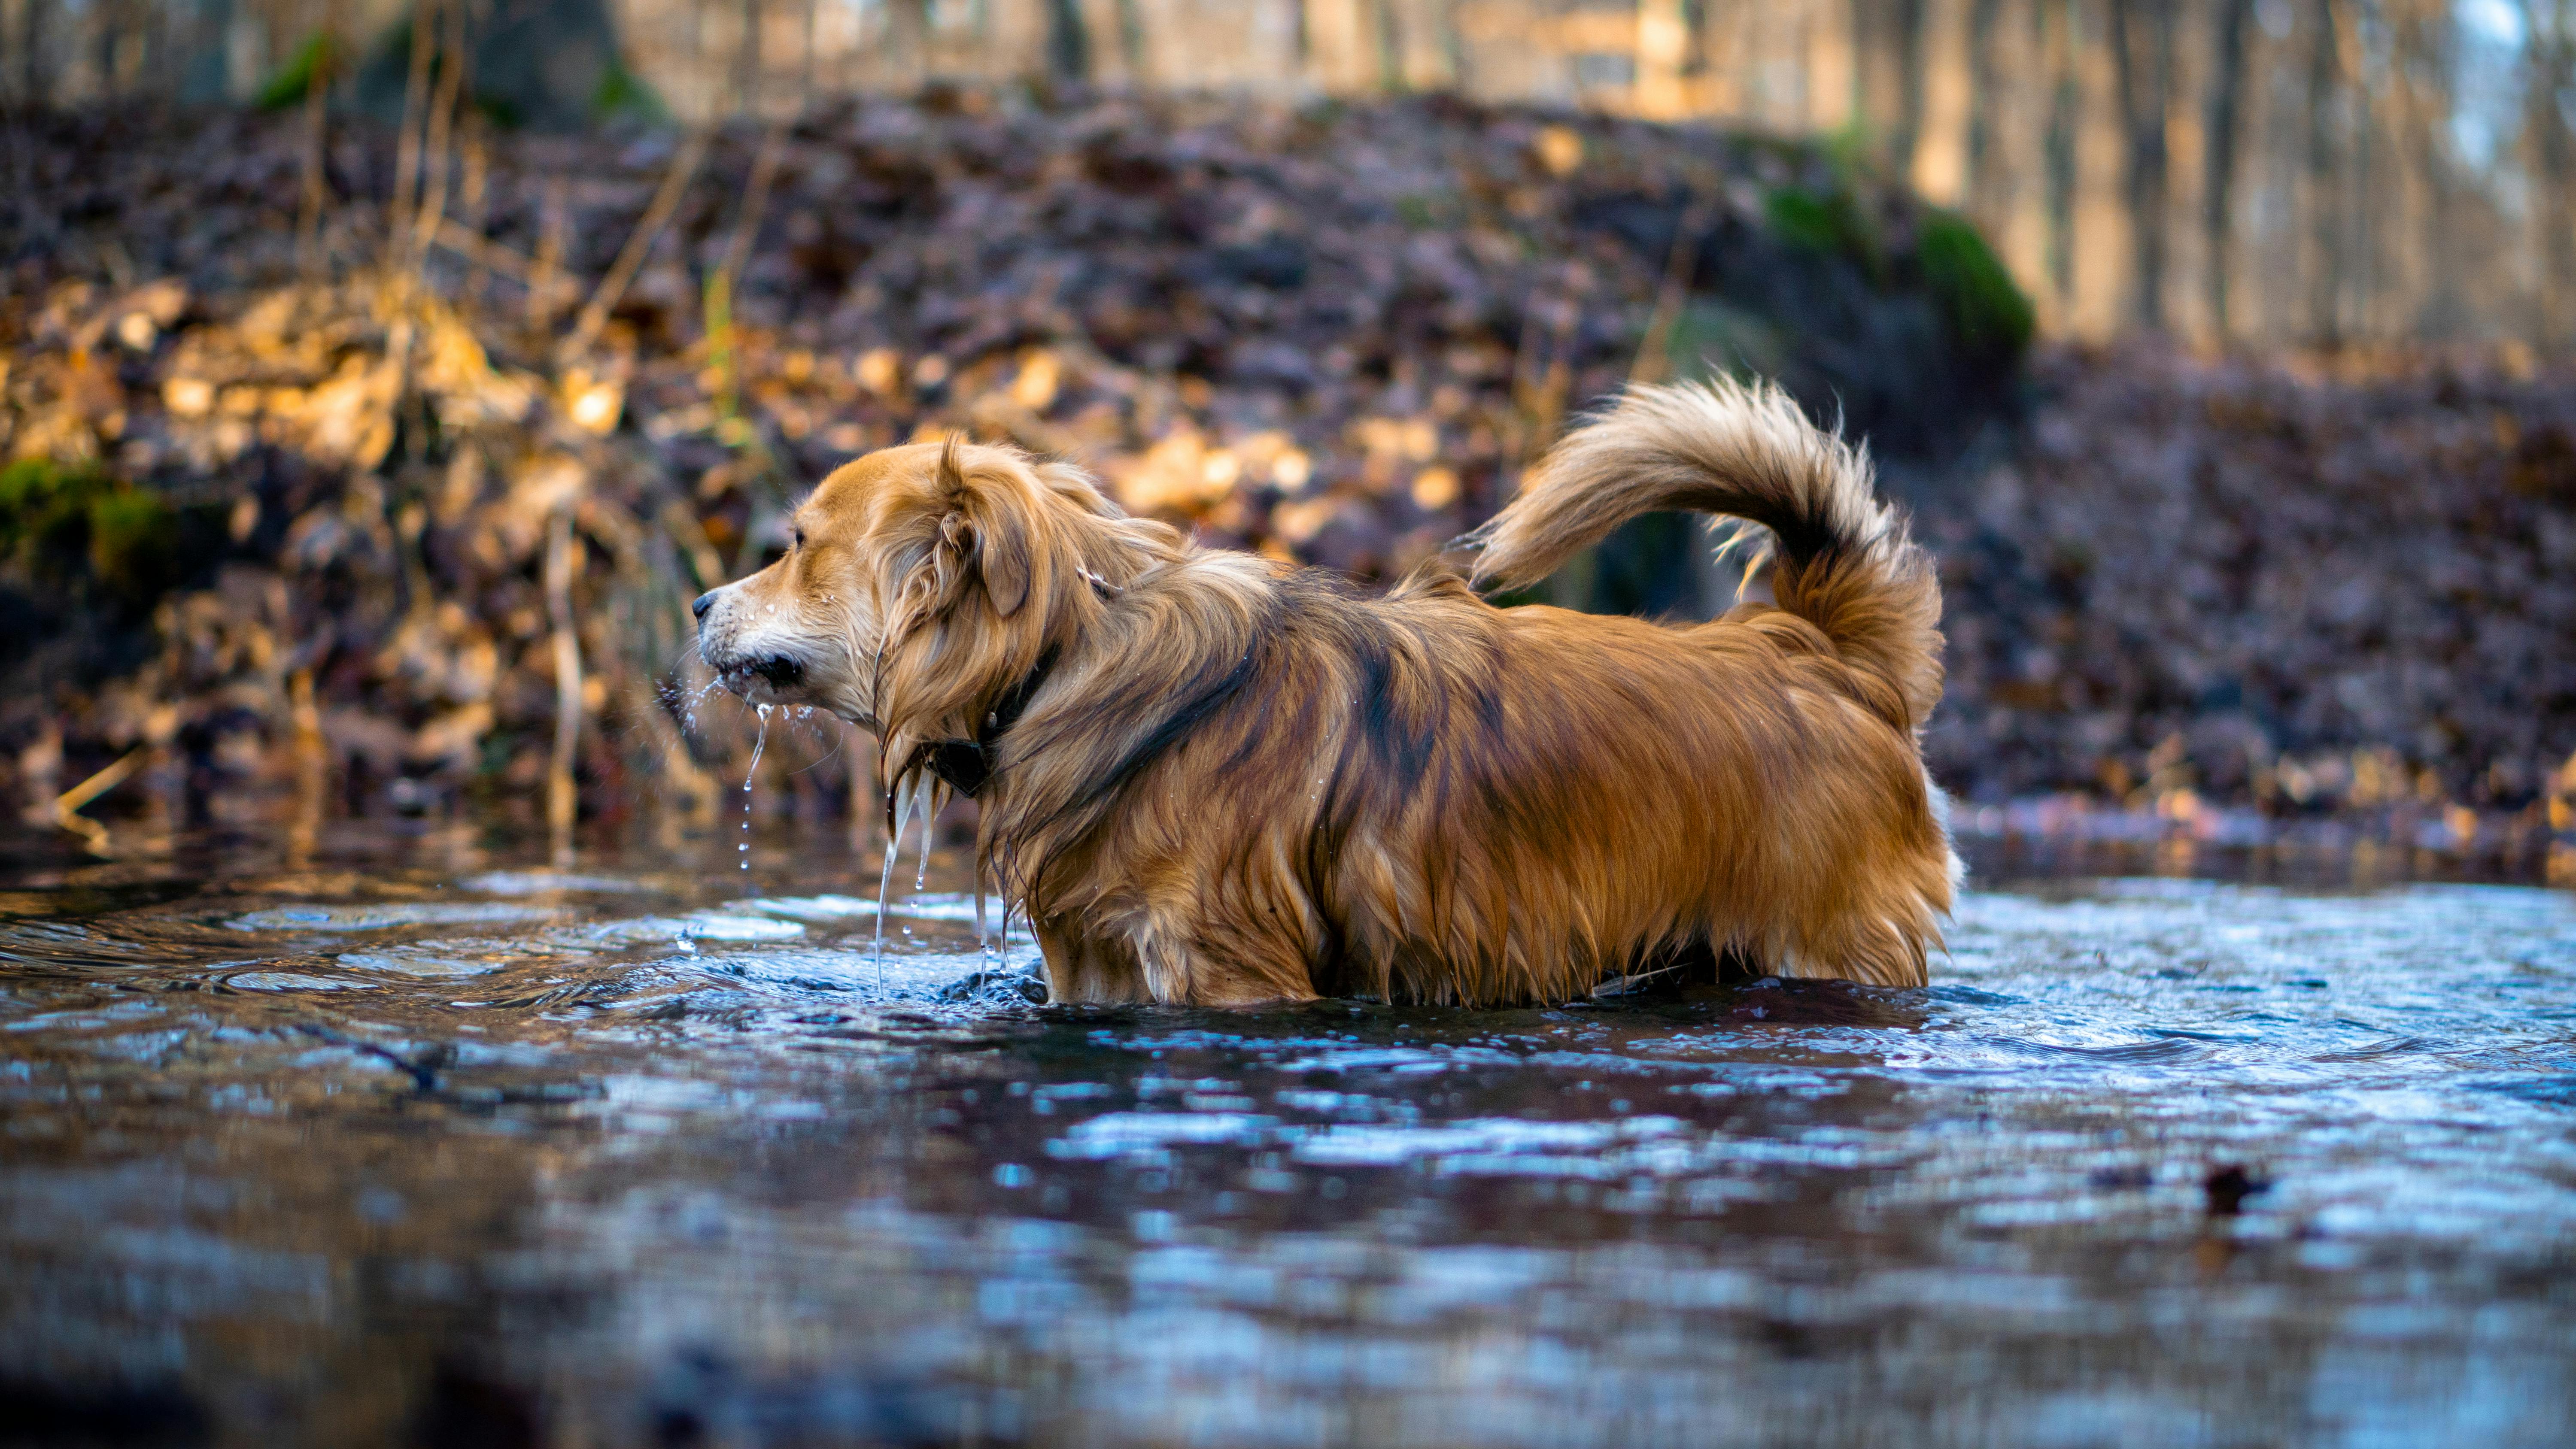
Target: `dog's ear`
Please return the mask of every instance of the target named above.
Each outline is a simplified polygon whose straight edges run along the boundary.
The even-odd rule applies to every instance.
[[[945,556],[940,572],[960,583],[970,576],[979,580],[997,614],[1007,619],[1025,605],[1031,586],[1032,561],[1026,521],[1019,516],[1005,487],[989,479],[979,483],[968,476],[959,457],[960,435],[951,433],[943,447],[937,468],[937,483],[951,510],[941,523],[940,550]]]

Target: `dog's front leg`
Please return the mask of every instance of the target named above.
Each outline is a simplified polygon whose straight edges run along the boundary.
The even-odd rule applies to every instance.
[[[1312,974],[1296,941],[1282,935],[1256,931],[1217,929],[1177,930],[1167,925],[1135,943],[1146,985],[1157,1001],[1230,1008],[1315,999]]]
[[[1071,921],[1060,920],[1039,925],[1036,932],[1043,958],[1051,1003],[1138,1004],[1153,1000],[1131,949],[1122,941],[1085,933]]]

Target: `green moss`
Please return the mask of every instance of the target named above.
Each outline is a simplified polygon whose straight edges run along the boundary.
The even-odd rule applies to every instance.
[[[114,487],[114,480],[93,469],[28,458],[0,470],[0,556],[10,568],[47,583],[59,583],[78,572],[77,562],[86,558],[89,541],[89,507],[94,498]]]
[[[301,103],[316,83],[327,84],[336,64],[336,54],[330,33],[318,29],[311,33],[286,64],[261,85],[254,98],[254,106],[263,111],[282,110]]]
[[[130,608],[143,609],[177,582],[184,566],[180,518],[164,499],[92,467],[24,459],[0,471],[0,565],[26,583],[50,589],[92,590]]]
[[[618,119],[632,119],[649,122],[665,121],[670,116],[667,107],[651,86],[616,59],[610,59],[588,103],[593,119],[603,122]]]
[[[128,488],[94,497],[88,511],[89,530],[88,557],[93,575],[106,590],[130,606],[145,606],[178,582],[182,564],[179,517],[160,497]]]
[[[1971,223],[1952,212],[1932,212],[1917,230],[1916,262],[1925,283],[1962,346],[1971,353],[2016,358],[2031,341],[2036,320],[2030,301],[2021,293],[2010,274]]]
[[[1848,256],[1875,271],[1880,252],[1876,231],[1851,190],[1842,187],[1822,193],[1799,186],[1785,186],[1772,190],[1765,199],[1765,219],[1772,232],[1788,245],[1826,254]]]
[[[1712,297],[1698,297],[1689,302],[1678,316],[1667,345],[1670,366],[1678,377],[1697,377],[1719,372],[1750,377],[1776,377],[1790,366],[1794,349],[1776,324],[1757,313]]]
[[[1878,154],[1879,143],[1862,121],[1855,118],[1827,132],[1823,139],[1823,154],[1839,185],[1847,189],[1855,188],[1869,171],[1872,158]]]

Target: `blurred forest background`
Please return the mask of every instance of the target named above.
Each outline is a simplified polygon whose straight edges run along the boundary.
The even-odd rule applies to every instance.
[[[1079,458],[1128,502],[1228,543],[1380,578],[1408,569],[1493,508],[1572,414],[1626,381],[1721,367],[1770,375],[1867,438],[1944,564],[1953,691],[1925,744],[1971,827],[2194,841],[2318,840],[2485,854],[2576,875],[2576,0],[299,0],[0,0],[0,453],[0,765],[30,824],[105,851],[147,849],[179,827],[492,808],[555,825],[643,817],[677,829],[736,807],[759,721],[701,690],[686,599],[770,557],[785,506],[852,453],[953,427]],[[1556,602],[1687,616],[1722,609],[1735,589],[1675,520],[1645,520],[1550,584]],[[829,721],[777,720],[753,810],[872,816],[871,751]]]

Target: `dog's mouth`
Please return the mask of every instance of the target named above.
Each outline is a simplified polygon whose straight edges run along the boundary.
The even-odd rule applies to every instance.
[[[753,699],[756,691],[775,697],[803,685],[807,670],[803,662],[788,654],[766,654],[724,661],[716,666],[719,681],[730,691],[746,699]]]

